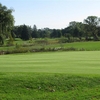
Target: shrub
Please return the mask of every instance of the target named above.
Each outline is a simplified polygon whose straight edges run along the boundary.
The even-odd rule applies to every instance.
[[[63,48],[63,51],[78,51],[78,49],[76,48],[71,47],[69,48]]]
[[[64,37],[62,37],[59,39],[59,43],[64,43],[68,42],[68,39]]]
[[[36,40],[35,42],[36,44],[40,44],[47,45],[48,44],[48,40],[46,39],[39,39],[41,40]]]

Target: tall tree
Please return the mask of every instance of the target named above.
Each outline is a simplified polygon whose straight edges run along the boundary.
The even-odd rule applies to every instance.
[[[8,35],[10,39],[11,36],[11,31],[13,27],[14,23],[14,18],[12,14],[13,10],[12,9],[8,9],[5,5],[4,7],[0,2],[0,41],[4,40],[3,39],[2,37],[4,36],[2,35]],[[7,34],[7,33],[8,33],[9,34]],[[3,45],[3,42],[2,43]]]
[[[38,26],[34,25],[32,31],[32,35],[31,33],[32,38],[38,38],[39,36],[38,32],[37,27]]]
[[[28,26],[24,25],[23,25],[21,33],[21,39],[25,40],[29,40],[31,36],[30,35],[28,28]]]
[[[50,35],[52,39],[53,38],[58,38],[62,36],[62,34],[61,30],[55,29],[53,29]]]
[[[93,35],[94,40],[98,40],[98,35],[97,28],[100,22],[100,18],[99,18],[96,16],[88,16],[85,20],[84,18],[84,23],[88,25],[88,32],[91,33],[92,37]]]
[[[75,37],[77,37],[81,40],[82,37],[84,32],[83,33],[84,29],[83,31],[84,27],[84,26],[82,22],[79,22],[73,21],[69,23],[69,27],[71,31],[70,31],[72,36]]]

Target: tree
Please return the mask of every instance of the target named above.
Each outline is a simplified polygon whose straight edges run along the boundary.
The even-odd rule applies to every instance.
[[[62,36],[62,32],[61,31],[57,29],[53,29],[50,35],[51,35],[51,38],[60,38]]]
[[[38,38],[39,36],[38,32],[37,27],[38,26],[34,25],[32,31],[32,35],[31,33],[32,38]]]
[[[92,37],[93,35],[94,40],[98,40],[98,35],[97,28],[100,22],[100,18],[99,18],[96,16],[88,16],[85,20],[84,18],[84,23],[88,25],[88,32],[91,33]]]
[[[14,18],[12,14],[13,10],[12,9],[8,9],[7,7],[2,5],[1,3],[0,5],[0,40],[2,41],[3,38],[1,38],[5,35],[9,37],[10,39],[11,35],[11,31],[13,27],[14,23]],[[7,35],[7,33],[8,33],[8,34]],[[2,43],[3,45],[3,42]]]
[[[79,22],[73,21],[69,23],[69,27],[71,31],[70,31],[72,36],[74,37],[78,37],[81,41],[81,39],[84,33],[83,30],[84,32],[84,26],[82,22]]]
[[[28,28],[26,25],[23,25],[21,35],[21,39],[25,40],[29,40],[31,36],[30,35]]]
[[[16,38],[20,38],[21,36],[21,34],[20,34],[22,30],[21,26],[14,26],[13,30],[14,34],[15,32]]]
[[[2,34],[0,36],[0,45],[4,44],[4,40]]]

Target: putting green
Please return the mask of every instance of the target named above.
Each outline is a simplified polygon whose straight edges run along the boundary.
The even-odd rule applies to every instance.
[[[35,53],[20,54],[8,55],[0,55],[0,72],[36,72],[55,73],[59,73],[76,74],[100,74],[100,51],[76,51],[74,52],[51,52]]]

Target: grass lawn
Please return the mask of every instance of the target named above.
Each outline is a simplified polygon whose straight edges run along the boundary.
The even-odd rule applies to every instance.
[[[76,51],[72,52],[50,52],[34,53],[20,54],[4,55],[0,55],[0,100],[99,100],[100,98],[100,51]]]
[[[72,47],[75,48],[82,49],[82,48],[88,51],[91,51],[100,50],[100,41],[93,41],[89,42],[80,42],[68,43],[63,46],[68,48]]]
[[[76,52],[53,52],[37,53],[20,54],[14,55],[1,55],[0,58],[0,72],[37,72],[54,73],[58,73],[75,74],[100,74],[100,51],[82,51],[84,52],[78,51],[79,52],[74,51]]]

